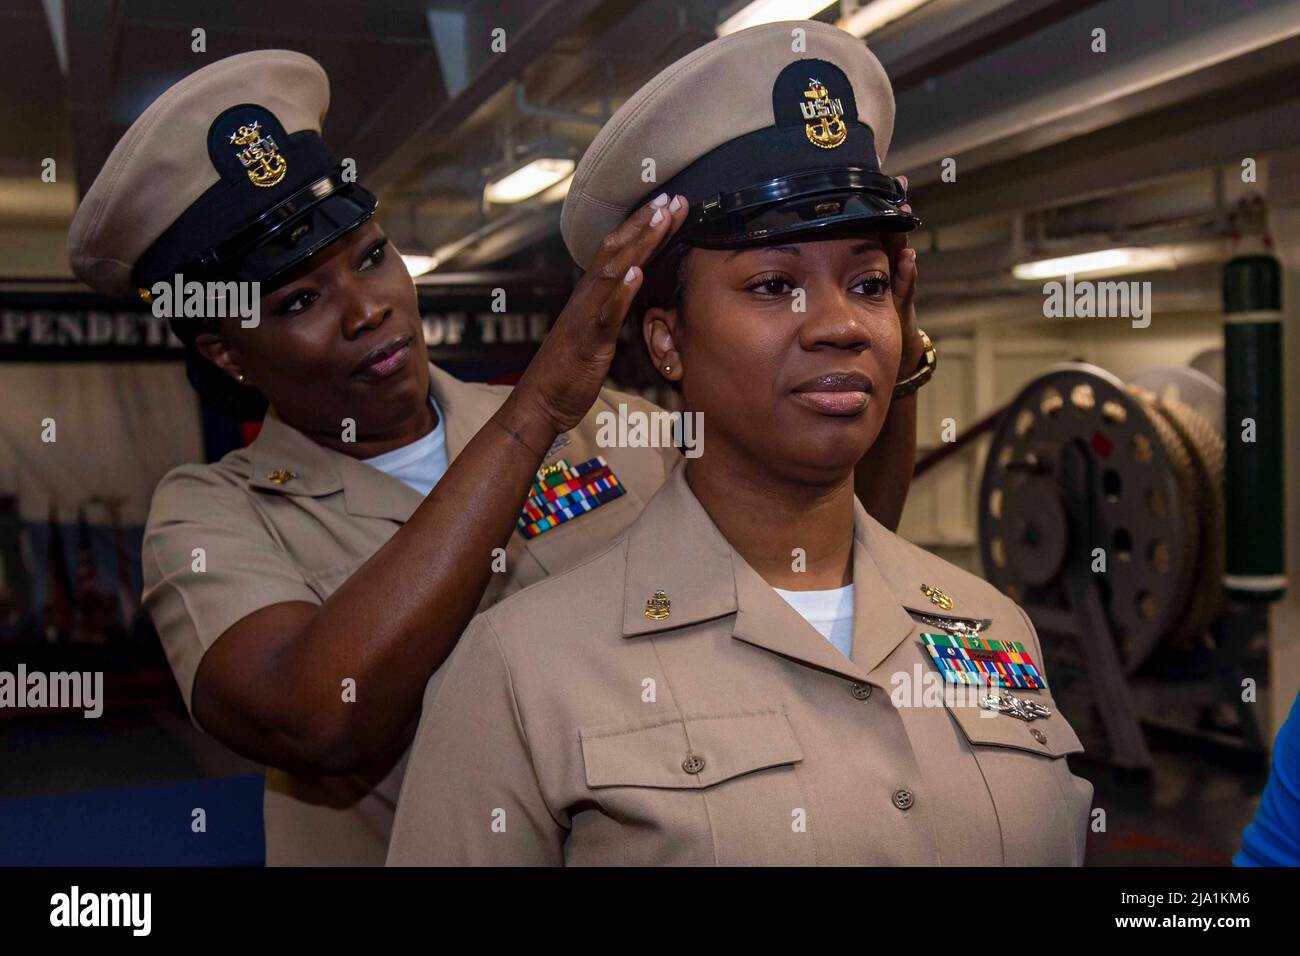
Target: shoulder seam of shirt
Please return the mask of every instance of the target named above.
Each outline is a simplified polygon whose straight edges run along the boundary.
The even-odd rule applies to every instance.
[[[184,696],[187,710],[191,719],[198,725],[198,721],[193,710],[193,692],[200,663],[210,647],[203,647],[202,642],[194,625],[195,617],[189,601],[184,591],[176,586],[166,574],[156,556],[156,546],[152,540],[146,540],[152,560],[160,572],[156,587],[165,587],[175,593],[184,607],[192,636],[200,646],[201,652],[190,679],[190,686]],[[199,725],[200,729],[207,733],[206,729]]]
[[[300,563],[294,560],[275,529],[273,522],[269,521],[257,504],[257,499],[246,486],[214,484],[206,486],[213,489],[229,490],[246,503],[271,548],[286,558],[301,574],[302,570]],[[171,518],[163,524],[179,521],[189,521],[204,525],[203,519],[196,519],[191,513],[181,516]],[[146,520],[146,532],[152,524],[152,509]],[[228,524],[218,525],[223,531],[230,529]],[[148,539],[151,535],[145,534],[143,539]],[[162,565],[158,563],[160,570]]]
[[[510,664],[499,635],[489,617],[485,614],[482,619],[488,630],[506,673],[508,690],[514,719],[525,746],[538,795],[554,823],[568,833],[569,827],[562,822],[548,802],[538,774],[531,745],[519,710]]]

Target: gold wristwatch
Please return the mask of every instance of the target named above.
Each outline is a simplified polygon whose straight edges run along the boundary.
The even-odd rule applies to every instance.
[[[917,329],[922,342],[923,355],[920,365],[911,375],[895,384],[893,391],[893,398],[900,398],[911,394],[929,381],[932,376],[937,365],[937,352],[929,336],[923,330]]]

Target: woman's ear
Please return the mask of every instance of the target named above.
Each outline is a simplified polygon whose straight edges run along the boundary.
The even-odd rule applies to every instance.
[[[201,332],[195,337],[194,346],[205,358],[230,377],[241,384],[252,385],[247,380],[240,365],[222,336],[211,332]]]
[[[645,311],[642,321],[644,339],[651,358],[659,372],[670,381],[680,381],[682,375],[681,356],[676,340],[678,329],[678,311],[655,307]]]

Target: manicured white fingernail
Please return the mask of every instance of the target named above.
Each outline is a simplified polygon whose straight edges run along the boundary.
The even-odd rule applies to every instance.
[[[662,209],[656,209],[656,210],[650,221],[650,225],[654,226],[663,220],[663,214]]]
[[[682,201],[680,196],[675,196],[670,205],[670,210],[675,213],[682,207]]]
[[[631,266],[625,275],[624,280],[625,284],[631,284],[635,281],[636,275],[636,268]]]
[[[666,193],[662,193],[652,199],[650,205],[653,207],[661,207],[668,202],[668,197]]]

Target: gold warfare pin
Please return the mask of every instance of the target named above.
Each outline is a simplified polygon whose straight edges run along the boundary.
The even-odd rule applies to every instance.
[[[951,597],[944,592],[927,584],[922,583],[919,588],[933,604],[945,610],[953,609],[954,603]]]

